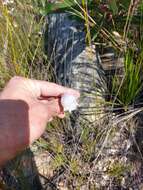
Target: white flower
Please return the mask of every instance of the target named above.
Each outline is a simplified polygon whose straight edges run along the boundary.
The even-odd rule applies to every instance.
[[[78,103],[77,102],[77,98],[75,96],[68,94],[63,94],[61,98],[61,103],[64,109],[64,111],[69,111],[70,112],[77,109]]]

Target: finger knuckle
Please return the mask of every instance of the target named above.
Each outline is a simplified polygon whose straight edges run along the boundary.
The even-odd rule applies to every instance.
[[[15,76],[10,79],[10,83],[14,83],[21,80],[23,78],[19,76]]]

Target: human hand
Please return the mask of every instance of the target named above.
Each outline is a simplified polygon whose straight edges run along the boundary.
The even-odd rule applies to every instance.
[[[78,91],[61,86],[53,83],[42,81],[28,79],[21,77],[13,77],[9,82],[4,89],[0,96],[0,154],[1,152],[0,159],[0,164],[12,158],[19,152],[39,138],[44,131],[47,122],[52,120],[56,116],[63,118],[64,116],[64,112],[62,107],[60,103],[60,99],[62,94],[67,93],[76,96],[77,98],[80,96]]]

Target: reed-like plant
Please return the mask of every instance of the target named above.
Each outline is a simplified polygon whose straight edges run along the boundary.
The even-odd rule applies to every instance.
[[[117,102],[124,107],[125,110],[127,110],[129,105],[131,106],[132,105],[133,107],[137,99],[138,98],[143,86],[142,83],[142,79],[141,74],[142,76],[143,62],[143,52],[142,52],[137,55],[136,56],[137,52],[136,52],[132,49],[128,49],[126,53],[125,52],[124,65],[125,70],[123,79],[119,81],[119,78],[115,76],[113,84],[114,84],[113,89],[114,87],[114,92],[116,95],[117,97]],[[117,95],[115,92],[119,92],[118,93]]]
[[[44,20],[44,18],[39,14],[38,10],[38,6],[34,0],[28,1],[23,1],[18,0],[14,1],[0,1],[0,86],[3,87],[6,81],[10,79],[14,75],[19,75],[27,77],[32,75],[34,68],[37,67],[37,62],[39,65],[44,63],[46,57],[43,50],[43,36],[42,31]]]

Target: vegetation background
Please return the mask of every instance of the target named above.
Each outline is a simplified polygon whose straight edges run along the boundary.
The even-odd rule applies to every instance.
[[[70,12],[73,18],[80,22],[84,20],[86,35],[86,40],[87,46],[95,45],[100,53],[108,82],[108,92],[105,104],[106,118],[95,123],[94,126],[84,123],[81,130],[78,141],[75,137],[77,131],[68,127],[69,115],[62,121],[56,120],[47,126],[46,135],[37,141],[32,147],[34,153],[39,175],[46,176],[47,189],[114,189],[143,189],[142,174],[142,143],[143,139],[142,110],[142,90],[143,48],[143,0],[109,0],[105,1],[99,0],[75,0],[49,1],[43,0],[39,1],[33,0],[0,0],[0,88],[2,89],[6,83],[12,76],[17,75],[44,80],[55,81],[55,72],[44,48],[45,38],[45,31],[47,26],[46,19],[47,14],[66,12]],[[23,166],[19,166],[19,161],[13,163],[12,169],[16,174],[16,178],[20,187],[6,181],[5,174],[2,170],[2,180],[1,185],[3,189],[31,189],[28,179],[24,177]],[[114,59],[119,61],[115,69],[109,54],[104,54],[106,49],[110,52],[114,52]],[[38,167],[43,164],[42,170]],[[46,174],[42,173],[44,167]],[[106,152],[108,148],[111,152]],[[98,173],[94,174],[94,171],[98,171]],[[21,156],[18,160],[22,160]]]

